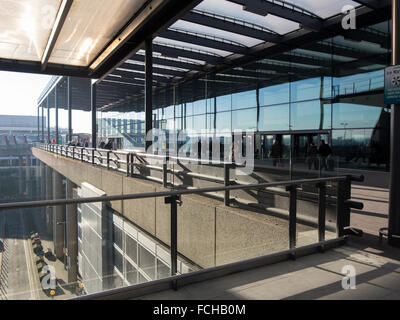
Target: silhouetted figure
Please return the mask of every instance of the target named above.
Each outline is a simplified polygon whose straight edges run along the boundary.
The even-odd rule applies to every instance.
[[[311,170],[313,165],[315,170],[318,170],[318,149],[313,142],[311,142],[307,152],[307,158],[308,166],[309,170]]]
[[[325,140],[321,140],[321,143],[318,152],[321,158],[321,170],[325,169],[328,170],[328,165],[327,161],[329,156],[332,154],[332,151],[329,145],[325,143]]]
[[[270,154],[270,156],[273,160],[273,165],[275,168],[279,162],[281,157],[282,149],[280,144],[276,139],[271,147]]]

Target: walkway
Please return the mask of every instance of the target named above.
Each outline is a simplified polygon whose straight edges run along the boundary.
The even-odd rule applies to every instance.
[[[359,186],[353,186],[352,194],[354,200],[364,202],[364,210],[352,210],[351,219],[351,225],[364,231],[365,235],[361,238],[351,237],[347,245],[323,253],[300,258],[295,261],[288,261],[243,272],[213,280],[181,287],[177,292],[171,290],[145,296],[140,299],[156,299],[165,300],[182,299],[208,300],[217,299],[253,299],[257,300],[304,299],[400,299],[400,249],[389,247],[385,242],[380,246],[378,239],[378,231],[380,227],[387,226],[388,199],[389,193],[387,189]],[[354,266],[356,273],[356,289],[344,290],[342,286],[342,282],[345,275],[342,271],[345,266]]]

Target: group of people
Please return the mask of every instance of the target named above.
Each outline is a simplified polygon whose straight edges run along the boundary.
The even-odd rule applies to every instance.
[[[307,153],[307,157],[308,169],[311,170],[313,166],[315,170],[322,169],[329,170],[333,170],[332,158],[331,160],[332,151],[331,147],[324,141],[326,140],[321,140],[319,148],[312,142],[310,144]]]
[[[113,140],[111,139],[110,138],[106,144],[105,141],[101,141],[99,145],[100,150],[101,149],[108,150],[112,150],[113,148]]]
[[[89,141],[89,139],[83,139],[79,141],[73,141],[67,144],[69,145],[67,146],[82,147],[88,148],[90,146]]]
[[[320,146],[318,147],[312,142],[309,144],[307,152],[307,157],[306,161],[308,165],[308,169],[311,170],[313,166],[315,170],[323,169],[328,170],[333,170],[333,165],[331,157],[332,153],[332,149],[324,140],[320,140]],[[274,167],[278,167],[281,163],[282,151],[282,146],[276,139],[273,143],[269,152],[269,157],[272,159]]]

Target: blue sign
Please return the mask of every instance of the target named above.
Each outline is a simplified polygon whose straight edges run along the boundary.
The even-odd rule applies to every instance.
[[[393,66],[385,68],[385,85],[384,96],[385,104],[388,105],[396,104],[400,104],[400,67],[398,64],[397,66]]]

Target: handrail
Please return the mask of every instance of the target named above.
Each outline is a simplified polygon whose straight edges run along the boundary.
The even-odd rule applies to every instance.
[[[297,180],[263,183],[259,184],[239,185],[225,186],[194,189],[180,190],[157,192],[109,196],[97,197],[93,197],[74,199],[61,199],[57,200],[35,201],[26,202],[6,203],[0,204],[0,211],[5,210],[42,207],[45,206],[54,206],[102,202],[109,202],[121,200],[130,200],[150,198],[177,196],[208,193],[223,191],[241,190],[262,189],[270,187],[283,186],[296,186],[304,184],[318,184],[326,182],[333,182],[344,181],[352,178],[349,176],[336,176],[338,177],[321,178]]]

